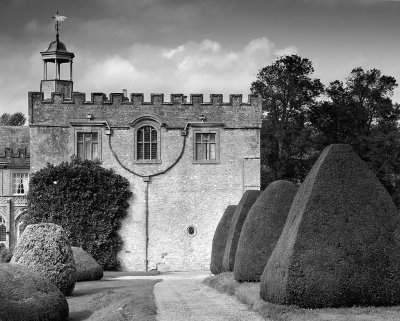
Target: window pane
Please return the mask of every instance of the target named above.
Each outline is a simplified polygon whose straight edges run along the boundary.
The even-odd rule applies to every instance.
[[[97,158],[98,158],[98,143],[96,142],[97,143],[92,143],[92,157],[91,159],[93,160]]]
[[[202,158],[201,146],[203,145],[200,144],[196,144],[196,160],[201,160]]]
[[[84,153],[83,150],[83,142],[78,142],[77,145],[77,156],[81,158],[83,158]]]
[[[151,132],[151,142],[157,142],[157,131],[154,129],[152,129]]]
[[[148,126],[145,126],[144,129],[144,141],[146,142],[150,142],[150,128],[152,127]]]
[[[210,138],[210,142],[215,142],[215,133],[211,133],[210,135],[209,133]]]
[[[197,132],[196,137],[196,142],[201,142],[201,134],[198,134]]]
[[[142,142],[143,140],[143,128],[139,129],[137,133],[138,137],[138,139],[137,137],[138,142]]]
[[[137,159],[139,160],[143,160],[143,144],[139,142],[138,141],[137,148]]]
[[[91,142],[86,140],[86,139],[85,137],[84,150],[84,156],[85,154],[84,158],[87,159],[92,159],[90,158],[91,156]]]
[[[93,132],[92,134],[91,132],[92,140],[93,142],[97,142],[98,140],[98,133],[97,132]]]
[[[0,241],[6,241],[6,226],[3,224],[1,224],[0,227]]]
[[[208,142],[209,140],[209,134],[202,134],[202,141],[204,142]]]
[[[77,141],[79,142],[83,142],[83,133],[77,133]]]
[[[216,158],[216,145],[214,144],[209,144],[209,159],[215,160]]]
[[[157,145],[156,143],[152,143],[151,146],[151,159],[157,159]]]
[[[145,143],[144,146],[144,159],[150,159],[150,143]]]

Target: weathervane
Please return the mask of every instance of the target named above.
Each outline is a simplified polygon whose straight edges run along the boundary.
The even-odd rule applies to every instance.
[[[67,17],[59,15],[57,10],[57,12],[56,15],[52,17],[55,21],[56,23],[55,22],[56,38],[58,42],[59,39],[59,23],[64,21],[68,18]]]

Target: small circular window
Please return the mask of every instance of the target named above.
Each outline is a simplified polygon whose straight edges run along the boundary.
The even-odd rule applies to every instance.
[[[197,229],[193,226],[189,226],[187,229],[187,231],[188,235],[193,237],[194,236],[197,234]]]

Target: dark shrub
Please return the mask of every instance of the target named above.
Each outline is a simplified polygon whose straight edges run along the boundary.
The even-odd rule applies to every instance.
[[[217,227],[213,238],[212,247],[210,268],[212,274],[218,274],[222,272],[222,264],[225,251],[228,234],[233,215],[236,209],[237,205],[229,205],[225,210],[221,219]]]
[[[294,304],[303,307],[316,308],[361,305],[391,305],[400,303],[400,243],[399,214],[389,194],[360,158],[355,154],[349,145],[330,145],[323,152],[304,181],[295,197],[282,233],[261,277],[261,297],[271,302],[281,304]]]
[[[44,222],[49,222],[57,224],[63,227],[72,245],[80,247],[92,255],[103,268],[109,270],[118,269],[119,265],[117,254],[121,247],[122,241],[118,233],[122,220],[126,215],[126,211],[129,206],[128,201],[132,194],[129,189],[129,183],[127,179],[117,174],[113,170],[102,168],[98,162],[74,158],[69,162],[64,162],[56,166],[49,164],[44,168],[34,173],[31,178],[28,196],[28,214],[25,222],[29,224]]]
[[[294,197],[298,189],[296,185],[288,181],[279,180],[272,183],[263,191],[251,208],[243,225],[237,247],[234,268],[234,278],[238,281],[260,281],[260,277],[269,258],[281,234]]]
[[[82,249],[77,247],[72,247],[73,254],[75,262],[76,271],[77,277],[77,281],[85,281],[100,280],[103,276],[103,270],[99,264],[95,260],[92,256]]]
[[[60,321],[67,320],[69,312],[67,300],[60,290],[46,278],[30,268],[17,264],[0,264],[0,300],[1,304],[0,311],[0,320],[9,321]]]
[[[233,216],[231,224],[229,229],[227,241],[223,259],[223,271],[233,271],[236,252],[238,242],[242,227],[248,213],[251,207],[261,193],[261,191],[255,190],[247,190],[243,195],[237,207]]]

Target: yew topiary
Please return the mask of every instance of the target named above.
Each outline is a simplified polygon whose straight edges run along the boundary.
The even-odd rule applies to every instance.
[[[243,224],[250,209],[261,193],[261,191],[257,190],[247,190],[243,195],[235,210],[229,230],[223,260],[223,264],[222,266],[223,272],[228,271],[233,271],[236,252],[238,242],[242,228]]]
[[[16,264],[2,263],[0,267],[0,320],[9,321],[60,321],[67,320],[69,312],[67,300],[60,290],[48,279],[33,269],[22,265]]]
[[[36,270],[42,275],[50,280],[53,284],[59,288],[64,295],[68,295],[72,294],[76,280],[76,270],[72,250],[69,242],[63,229],[59,225],[49,223],[36,224],[28,225],[22,234],[14,250],[13,256],[10,262],[26,266]]]
[[[393,201],[385,189],[361,159],[357,156],[349,145],[330,145],[324,150],[306,178],[295,197],[282,233],[261,277],[260,292],[262,298],[273,303],[298,305],[302,307],[315,308],[363,305],[392,305],[400,303],[400,216]]]
[[[76,271],[77,277],[77,281],[85,281],[100,280],[103,276],[103,270],[101,267],[92,256],[82,249],[78,247],[72,247],[73,254],[75,262]]]
[[[261,194],[251,208],[243,225],[237,247],[234,268],[234,278],[238,281],[250,281],[255,282],[260,281],[260,277],[275,246],[281,234],[294,197],[298,189],[296,185],[288,181],[279,180],[271,183]]]
[[[219,274],[223,272],[222,267],[223,259],[225,251],[228,234],[233,215],[237,207],[236,205],[229,205],[225,210],[217,227],[214,235],[212,245],[211,260],[210,267],[211,273],[215,274]]]
[[[57,224],[63,227],[73,246],[81,247],[91,255],[105,270],[114,270],[119,268],[119,263],[117,255],[122,245],[122,240],[118,232],[120,228],[122,219],[126,216],[129,205],[128,201],[132,194],[129,188],[129,183],[127,179],[117,174],[112,170],[101,167],[98,161],[81,160],[73,157],[70,162],[64,162],[56,166],[50,164],[33,174],[30,181],[30,188],[28,194],[28,213],[25,222],[29,224],[44,222],[49,222]]]

